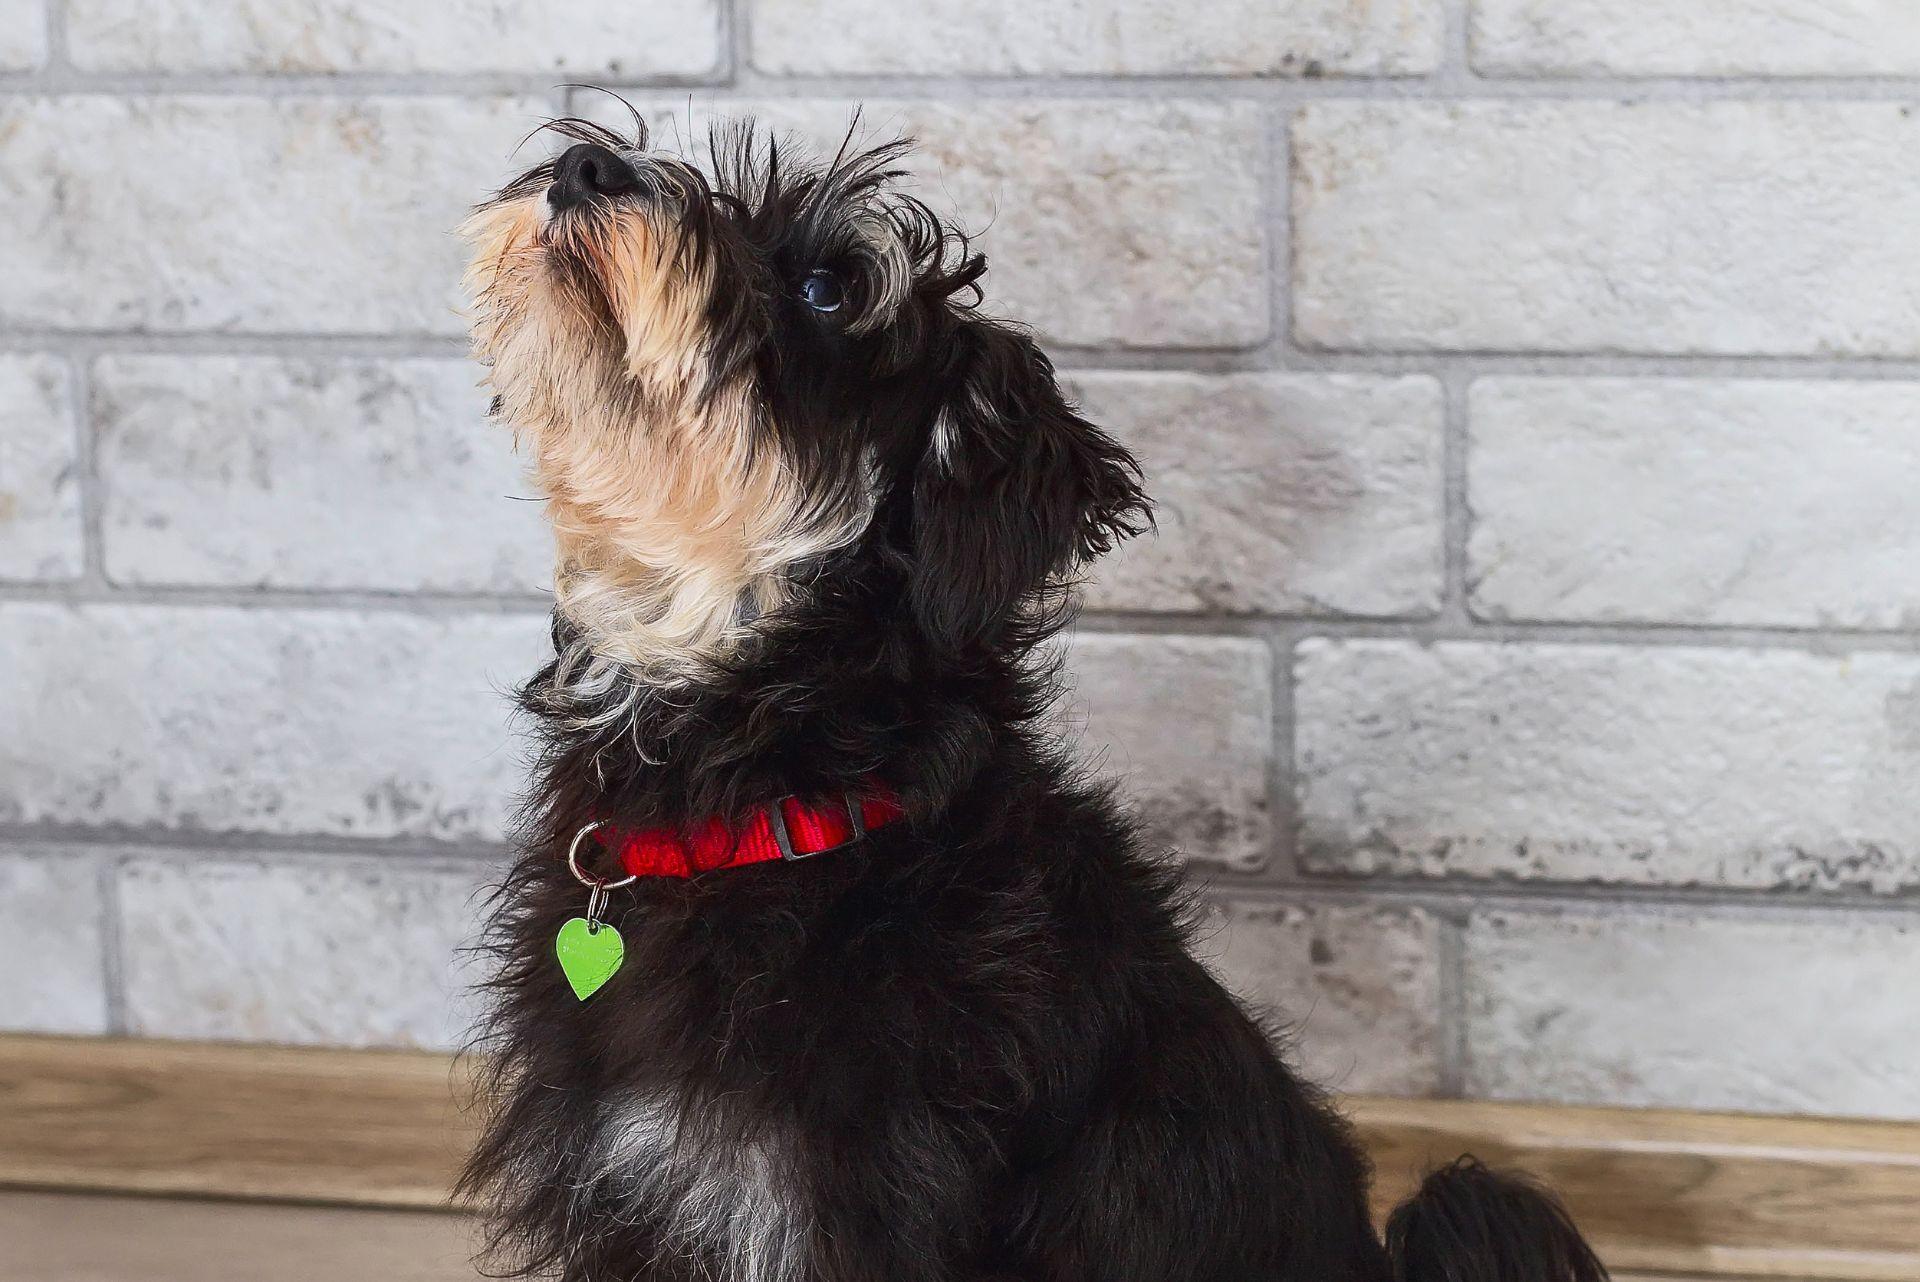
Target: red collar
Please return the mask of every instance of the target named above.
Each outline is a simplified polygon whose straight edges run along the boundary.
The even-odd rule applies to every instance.
[[[742,826],[714,817],[689,834],[670,828],[622,829],[608,825],[594,830],[595,839],[607,850],[614,852],[628,875],[690,878],[702,873],[775,860],[798,860],[831,851],[858,841],[868,830],[891,824],[905,813],[892,790],[874,780],[868,793],[831,795],[817,804],[788,796],[758,810]]]

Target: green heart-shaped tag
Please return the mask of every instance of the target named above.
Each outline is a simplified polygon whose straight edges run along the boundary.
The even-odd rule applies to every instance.
[[[601,988],[618,970],[624,959],[624,941],[616,929],[607,923],[590,923],[586,918],[573,918],[565,923],[557,935],[555,949],[559,962],[577,998],[583,1002]]]

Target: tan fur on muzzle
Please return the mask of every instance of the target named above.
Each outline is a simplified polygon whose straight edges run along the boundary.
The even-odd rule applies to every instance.
[[[531,453],[556,534],[556,607],[580,629],[591,652],[587,666],[622,665],[646,683],[686,680],[734,650],[752,633],[751,624],[789,601],[791,568],[857,538],[871,515],[868,495],[810,494],[780,450],[748,371],[713,380],[706,312],[714,282],[711,270],[658,215],[631,203],[544,224],[541,195],[501,201],[478,212],[462,230],[474,250],[466,281],[473,301],[472,341],[518,443]]]

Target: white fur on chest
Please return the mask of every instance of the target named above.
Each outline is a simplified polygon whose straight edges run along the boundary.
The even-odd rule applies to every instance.
[[[740,1135],[724,1117],[690,1112],[679,1097],[651,1096],[609,1105],[592,1146],[586,1181],[631,1208],[632,1215],[661,1225],[668,1252],[705,1261],[724,1282],[786,1282],[803,1274],[810,1217],[794,1181],[789,1145],[763,1131]]]

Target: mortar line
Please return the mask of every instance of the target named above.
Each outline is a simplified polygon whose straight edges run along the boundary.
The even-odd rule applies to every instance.
[[[1269,110],[1266,115],[1265,176],[1263,192],[1269,312],[1269,331],[1267,341],[1257,349],[1266,365],[1275,365],[1292,339],[1293,316],[1294,249],[1291,210],[1292,166],[1291,118],[1285,110]]]
[[[1074,372],[1126,371],[1238,372],[1269,369],[1285,373],[1351,373],[1389,375],[1432,373],[1441,362],[1474,376],[1589,378],[1809,380],[1816,381],[1920,381],[1920,358],[1903,356],[1816,356],[1724,354],[1482,351],[1438,349],[1330,350],[1290,342],[1246,347],[1203,347],[1092,346],[1046,340],[1046,348],[1062,370]]]
[[[242,334],[201,331],[166,333],[150,331],[112,331],[39,327],[14,327],[0,331],[0,350],[28,351],[59,347],[78,356],[120,355],[242,355],[370,357],[396,359],[424,356],[465,357],[465,339],[458,335],[379,334],[315,334],[276,332]]]
[[[541,617],[552,611],[552,597],[540,594],[480,593],[433,589],[387,589],[260,587],[229,585],[168,585],[108,582],[103,580],[64,583],[0,582],[0,602],[223,609],[228,608],[294,611],[361,611],[375,613],[413,613],[431,617],[467,615],[522,615]]]
[[[43,12],[47,57],[44,66],[23,74],[23,79],[36,79],[48,73],[58,74],[71,68],[68,35],[64,0],[43,0]]]
[[[752,16],[750,0],[725,0],[721,10],[723,23],[722,34],[722,46],[725,53],[727,82],[730,86],[738,84],[751,65],[751,28]]]
[[[1471,901],[1457,906],[1450,905],[1431,912],[1436,925],[1436,1023],[1439,1045],[1436,1090],[1440,1098],[1465,1098],[1470,1070],[1470,1048],[1467,1035],[1467,984],[1465,936],[1471,911]]]
[[[1443,350],[1369,351],[1302,348],[1280,340],[1241,347],[1085,345],[1042,339],[1063,373],[1198,372],[1354,373],[1387,376],[1430,374],[1443,365],[1472,377],[1806,380],[1826,382],[1920,381],[1920,356],[1801,356],[1662,353],[1632,354],[1589,352],[1549,353]],[[106,355],[266,356],[290,359],[467,359],[466,341],[460,334],[177,331],[172,332],[19,326],[0,330],[0,352],[62,352],[78,358]],[[1280,265],[1281,280],[1291,279],[1291,265]]]
[[[1273,629],[1269,636],[1269,665],[1272,700],[1270,735],[1271,753],[1268,787],[1271,832],[1269,840],[1270,860],[1262,875],[1285,879],[1298,878],[1301,874],[1298,845],[1295,686],[1295,649],[1301,630],[1296,626],[1284,625]]]
[[[96,872],[101,909],[102,957],[108,1036],[127,1036],[131,1031],[127,1006],[125,918],[120,889],[120,878],[123,856],[107,855],[96,859]]]
[[[1449,363],[1443,363],[1437,372],[1440,379],[1443,401],[1441,429],[1441,551],[1442,602],[1440,616],[1449,626],[1464,627],[1469,625],[1468,575],[1468,549],[1471,516],[1467,457],[1470,450],[1468,388],[1470,377]]]
[[[226,860],[304,855],[322,859],[369,858],[383,860],[442,861],[451,866],[509,858],[518,848],[499,838],[361,837],[319,832],[291,834],[242,829],[204,830],[172,828],[150,823],[87,824],[66,822],[12,822],[0,823],[0,848],[66,853],[83,852],[114,858],[166,855],[184,860],[199,858]]]
[[[1826,356],[1659,353],[1630,354],[1587,351],[1560,353],[1434,349],[1335,350],[1289,343],[1244,347],[1203,347],[1091,346],[1051,340],[1045,344],[1062,369],[1082,372],[1168,369],[1203,372],[1236,372],[1272,366],[1277,372],[1401,374],[1430,372],[1442,361],[1471,374],[1571,378],[1680,378],[1920,381],[1920,358],[1904,356]]]
[[[1318,346],[1298,349],[1300,363],[1336,371],[1380,369],[1395,370],[1441,360],[1451,361],[1480,374],[1563,376],[1795,377],[1912,380],[1920,376],[1920,356],[1864,353],[1850,355],[1755,353],[1622,352],[1593,349],[1561,352],[1435,347],[1396,347],[1385,343],[1377,348]],[[1229,349],[1210,349],[1204,353],[1226,355]],[[1195,349],[1165,349],[1171,352]]]
[[[1309,902],[1358,906],[1388,906],[1457,913],[1488,911],[1594,913],[1624,910],[1649,915],[1707,914],[1729,918],[1889,917],[1903,920],[1920,917],[1920,885],[1885,894],[1859,890],[1829,890],[1800,887],[1735,886],[1492,880],[1457,878],[1303,876],[1286,879],[1195,865],[1192,875],[1210,898],[1257,905]]]
[[[1233,615],[1094,609],[1081,613],[1075,627],[1093,634],[1266,637],[1277,627],[1296,629],[1298,639],[1395,640],[1419,644],[1448,642],[1787,651],[1833,656],[1871,653],[1910,654],[1920,650],[1920,633],[1913,630],[1786,625],[1759,626],[1636,622],[1522,621],[1404,617],[1326,616],[1286,612],[1261,615]],[[0,602],[47,604],[309,611],[358,611],[440,618],[467,615],[544,616],[553,606],[545,594],[472,593],[437,589],[265,588],[247,586],[0,582]]]
[[[1603,103],[1753,101],[1905,102],[1920,92],[1920,74],[1861,76],[1486,76],[1466,67],[1458,80],[1441,74],[1368,74],[1283,77],[1258,75],[991,73],[926,75],[834,73],[811,75],[761,73],[748,56],[731,85],[688,77],[596,77],[591,82],[621,91],[680,86],[713,89],[722,100],[780,99],[937,101],[945,99],[1112,99],[1150,101],[1168,98],[1246,102],[1306,103],[1328,101],[1442,102],[1542,100]]]
[[[105,569],[104,524],[105,499],[99,459],[100,451],[96,395],[90,363],[85,357],[69,351],[63,355],[75,420],[77,479],[80,489],[82,536],[82,576],[76,583],[63,586],[89,592],[108,592],[112,588]]]
[[[1239,872],[1190,864],[1193,881],[1209,898],[1257,905],[1301,902],[1422,908],[1431,911],[1585,912],[1625,909],[1656,916],[1703,912],[1733,918],[1749,914],[1786,919],[1844,916],[1920,918],[1920,885],[1882,894],[1856,889],[1567,881],[1480,880],[1465,878],[1282,876]],[[201,831],[128,824],[92,826],[66,823],[0,824],[0,848],[40,853],[114,858],[161,856],[183,860],[270,860],[285,856],[436,863],[452,868],[512,858],[518,848],[498,839],[373,838],[321,833],[285,834],[246,830]]]
[[[1441,65],[1435,77],[1435,85],[1449,91],[1478,91],[1481,83],[1474,69],[1471,48],[1471,29],[1470,0],[1446,0],[1443,15],[1444,28],[1442,38],[1443,44]]]
[[[1147,102],[1168,98],[1241,102],[1311,103],[1333,101],[1429,103],[1554,101],[1600,103],[1817,102],[1906,103],[1920,96],[1920,75],[1824,76],[1486,76],[1353,74],[1316,77],[1020,74],[928,75],[833,74],[816,76],[760,74],[748,58],[731,70],[723,63],[706,72],[602,73],[591,69],[444,73],[428,71],[342,71],[293,74],[216,69],[88,72],[52,62],[53,31],[49,32],[49,64],[40,70],[0,72],[0,94],[172,97],[403,98],[543,97],[556,86],[556,77],[637,94],[661,90],[707,91],[721,102],[744,99],[878,99],[908,101],[1004,99],[1121,99]]]
[[[371,71],[280,73],[200,69],[189,71],[86,72],[65,66],[34,72],[0,72],[0,95],[67,97],[333,99],[348,102],[369,99],[421,99],[478,100],[521,97],[548,100],[559,87],[555,77],[645,92],[680,89],[724,89],[714,73],[662,73],[656,76],[619,80],[586,72],[555,71],[458,73]]]
[[[1471,618],[1375,618],[1289,614],[1234,616],[1089,609],[1077,621],[1077,627],[1090,632],[1144,635],[1201,633],[1228,637],[1258,635],[1275,624],[1297,625],[1302,636],[1335,640],[1398,640],[1421,644],[1444,642],[1522,643],[1739,650],[1797,650],[1814,654],[1909,653],[1920,647],[1920,632],[1906,629],[1845,629],[1828,626],[1732,626],[1685,624],[1491,621]]]
[[[282,850],[237,849],[221,850],[161,844],[124,848],[115,856],[124,863],[136,860],[165,866],[170,871],[190,873],[195,869],[219,866],[267,871],[278,869],[307,869],[317,872],[345,870],[354,867],[408,873],[472,875],[513,857],[514,851],[499,852],[480,857],[467,853],[370,850],[361,851],[322,849],[307,846]]]

